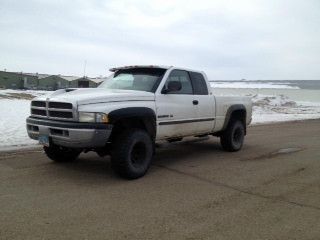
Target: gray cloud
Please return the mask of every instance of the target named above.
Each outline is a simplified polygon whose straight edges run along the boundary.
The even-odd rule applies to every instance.
[[[87,60],[87,75],[94,76],[107,74],[107,69],[114,66],[132,64],[154,64],[175,65],[205,70],[211,79],[320,79],[319,61],[320,47],[319,43],[320,37],[320,4],[318,0],[298,1],[279,0],[265,1],[254,0],[230,1],[170,1],[127,1],[85,1],[81,0],[71,1],[34,1],[0,0],[0,68],[12,71],[25,71],[82,75],[84,60]]]

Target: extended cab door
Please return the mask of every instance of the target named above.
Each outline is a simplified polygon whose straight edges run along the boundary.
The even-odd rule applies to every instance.
[[[196,121],[197,115],[197,106],[194,101],[193,89],[190,77],[188,71],[178,70],[172,70],[167,79],[164,86],[156,95],[157,123],[157,139],[172,138],[181,136],[185,136],[192,135],[196,132],[198,122]],[[170,81],[179,81],[181,84],[181,89],[177,91],[165,93],[161,92],[162,89],[167,87]]]
[[[195,100],[197,104],[196,107],[196,115],[197,115],[196,119],[198,120],[197,129],[198,133],[207,133],[213,131],[214,126],[215,122],[215,99],[213,95],[212,96],[208,89],[207,83],[203,75],[203,74],[196,72],[192,72],[190,71],[189,73],[192,83],[194,91],[194,102]]]

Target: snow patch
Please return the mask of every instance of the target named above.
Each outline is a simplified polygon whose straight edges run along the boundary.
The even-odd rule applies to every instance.
[[[54,91],[50,91],[34,90],[18,90],[6,89],[4,90],[0,90],[0,98],[9,97],[19,95],[23,96],[24,95],[30,95],[32,97],[36,97],[44,95],[47,95],[53,92]]]

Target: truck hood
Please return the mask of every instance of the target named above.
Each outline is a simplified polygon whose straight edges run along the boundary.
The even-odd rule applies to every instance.
[[[142,91],[126,90],[112,89],[96,88],[86,89],[62,89],[56,91],[50,95],[45,97],[40,97],[36,100],[46,100],[58,102],[68,102],[79,105],[80,105],[109,102],[132,101],[154,101],[155,99],[154,93],[146,92]]]

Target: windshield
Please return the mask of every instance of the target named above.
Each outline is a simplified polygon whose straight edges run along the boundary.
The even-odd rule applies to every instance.
[[[115,72],[114,76],[106,80],[101,84],[100,84],[99,88],[113,89],[132,90],[144,91],[151,92],[155,92],[166,70],[158,68],[134,68],[132,69],[122,69]]]

